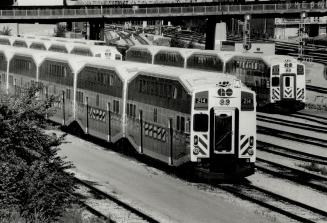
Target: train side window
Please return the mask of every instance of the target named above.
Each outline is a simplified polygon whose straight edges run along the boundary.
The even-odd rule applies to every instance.
[[[182,117],[181,118],[180,130],[183,134],[185,131],[185,119],[186,118]]]
[[[287,77],[285,79],[285,85],[286,87],[290,87],[290,79],[291,78]]]
[[[84,99],[83,92],[77,91],[76,96],[76,101],[80,103],[84,103]],[[46,91],[47,93],[47,90]]]
[[[177,116],[176,123],[176,127],[177,131],[180,131],[180,116]]]
[[[154,112],[153,121],[155,122],[159,121],[156,119],[158,118],[157,115],[157,108],[154,108]]]
[[[208,115],[206,114],[195,114],[193,118],[193,130],[196,131],[204,132],[208,131]]]
[[[13,85],[13,76],[11,75],[9,75],[9,85]]]
[[[132,111],[133,118],[136,118],[136,105],[132,105],[132,107],[133,113]]]
[[[113,112],[117,114],[119,114],[119,101],[118,100],[114,100],[113,103]]]
[[[275,87],[279,86],[279,77],[273,77],[272,80],[272,86]]]
[[[99,95],[97,93],[96,98],[96,106],[99,106]]]
[[[173,99],[177,99],[177,94],[178,96],[177,90],[177,89],[178,88],[174,87],[173,95]]]
[[[190,133],[190,120],[188,117],[185,125],[185,131],[186,133]]]
[[[70,100],[71,96],[71,90],[70,89],[66,89],[66,99]]]

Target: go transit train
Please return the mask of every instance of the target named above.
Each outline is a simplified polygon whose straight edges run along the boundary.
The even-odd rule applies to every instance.
[[[27,87],[37,83],[42,83],[43,89],[39,97],[44,99],[50,95],[59,96],[60,100],[53,105],[58,109],[52,120],[67,126],[76,122],[86,134],[114,143],[126,138],[136,151],[173,166],[180,166],[186,163],[190,164],[198,169],[216,176],[221,173],[225,176],[236,174],[240,176],[247,176],[253,174],[256,157],[256,104],[255,93],[244,85],[234,76],[221,73],[216,73],[179,68],[145,64],[141,67],[139,63],[109,60],[93,57],[87,57],[59,53],[7,46],[2,46],[0,50],[0,85],[3,90],[11,94],[18,94]]]
[[[170,66],[215,72],[221,72],[231,74],[237,76],[245,84],[257,93],[257,100],[259,109],[274,109],[280,112],[294,112],[304,108],[305,96],[306,91],[305,86],[305,65],[292,57],[279,55],[264,55],[253,53],[246,53],[223,51],[177,48],[157,46],[132,46],[126,53],[126,60],[130,61],[154,64]]]

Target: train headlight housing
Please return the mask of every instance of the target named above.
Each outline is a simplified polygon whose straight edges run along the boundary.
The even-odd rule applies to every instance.
[[[196,155],[200,154],[198,153],[200,152],[198,147],[195,147],[193,150],[193,154]]]
[[[198,136],[194,136],[194,145],[197,145],[198,143]]]
[[[240,88],[241,86],[241,80],[235,80],[234,85],[235,88]]]
[[[247,154],[248,152],[248,155],[252,156],[254,153],[253,149],[249,148],[251,149],[248,149]]]

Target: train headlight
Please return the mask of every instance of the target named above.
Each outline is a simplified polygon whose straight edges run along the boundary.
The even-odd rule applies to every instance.
[[[199,148],[197,147],[196,146],[193,150],[193,154],[196,155],[200,154],[199,153]]]
[[[247,153],[248,153],[251,157],[254,153],[253,149],[248,149]]]
[[[197,145],[198,143],[198,136],[194,136],[194,145]]]
[[[235,80],[234,85],[235,88],[240,88],[241,86],[241,80]]]
[[[254,137],[252,136],[250,136],[249,143],[252,148],[254,144]]]

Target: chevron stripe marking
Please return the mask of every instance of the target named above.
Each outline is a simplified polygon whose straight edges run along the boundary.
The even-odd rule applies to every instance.
[[[251,147],[250,146],[246,148],[242,153],[242,155],[246,155],[246,154]]]
[[[241,140],[244,140],[242,139],[246,136],[245,135],[241,135]]]
[[[241,148],[242,150],[246,145],[247,143],[248,145],[249,139],[248,138],[242,143]]]
[[[207,148],[207,144],[203,141],[201,137],[199,137],[199,142],[206,150]]]

